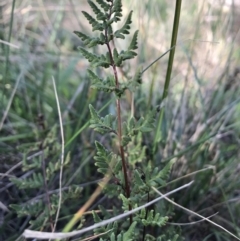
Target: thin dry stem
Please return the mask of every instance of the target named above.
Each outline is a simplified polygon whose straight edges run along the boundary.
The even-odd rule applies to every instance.
[[[194,181],[191,182],[186,184],[165,194],[164,195],[153,200],[141,206],[119,215],[111,218],[107,220],[102,221],[93,225],[78,231],[75,231],[67,233],[59,233],[41,232],[37,231],[25,230],[23,234],[23,237],[27,238],[48,239],[63,239],[73,237],[73,236],[82,234],[97,228],[100,227],[105,226],[111,223],[115,222],[119,220],[127,217],[135,213],[140,211],[141,209],[146,208],[152,205],[162,199],[170,195],[190,186],[193,182]]]
[[[117,111],[117,115],[118,129],[119,149],[120,155],[121,157],[123,170],[125,183],[125,193],[127,198],[130,198],[130,192],[129,181],[127,173],[127,164],[125,158],[124,149],[122,145],[122,132],[121,113],[121,103],[119,98],[118,97],[116,103]],[[111,47],[108,41],[108,32],[106,28],[105,31],[106,45],[108,49],[108,51],[110,56],[111,64],[114,74],[115,84],[117,89],[119,88],[119,84],[117,68],[114,62],[114,59],[113,59]],[[132,217],[130,214],[130,225],[132,222]],[[133,209],[132,208],[130,204],[129,206],[129,210]],[[111,17],[111,9],[110,11],[109,18]]]
[[[154,187],[152,187],[153,190],[166,200],[176,206],[190,213],[203,219],[208,222],[209,222],[214,225],[218,227],[226,232],[238,240],[240,240],[240,238],[236,236],[232,233],[220,225],[201,215],[180,205],[170,199],[163,194]]]
[[[57,106],[59,118],[60,127],[62,143],[61,144],[61,164],[60,169],[59,186],[59,199],[57,212],[55,220],[55,223],[53,228],[53,232],[54,232],[56,227],[60,211],[61,207],[62,197],[62,177],[63,171],[64,153],[64,146],[65,144],[64,139],[64,135],[62,119],[61,114],[60,106],[57,92],[54,78],[53,76],[52,78],[54,90]]]
[[[20,47],[16,45],[6,41],[4,41],[0,39],[0,43],[2,43],[9,46],[14,48],[19,49]]]

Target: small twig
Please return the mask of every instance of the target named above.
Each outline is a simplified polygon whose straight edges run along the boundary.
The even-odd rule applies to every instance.
[[[240,240],[240,238],[236,236],[232,233],[220,225],[201,215],[180,205],[170,199],[163,194],[154,187],[152,187],[153,190],[166,200],[176,206],[188,212],[205,220],[206,221],[207,221],[223,230],[238,240]]]
[[[5,212],[10,212],[8,208],[7,209],[7,205],[6,207],[0,200],[0,210],[7,211]]]
[[[16,177],[14,175],[10,175],[5,173],[0,173],[1,180],[3,177],[8,177],[12,178]]]
[[[127,198],[130,198],[130,187],[129,180],[127,172],[127,162],[126,164],[124,149],[122,145],[122,132],[121,113],[121,103],[119,98],[118,97],[116,101],[117,113],[118,132],[119,146],[119,150],[122,162],[122,168],[124,176],[125,184],[125,194]],[[118,74],[116,66],[113,58],[112,53],[111,47],[108,41],[108,32],[106,27],[105,31],[106,45],[109,53],[111,64],[113,70],[116,88],[119,89],[119,85]],[[130,214],[130,225],[132,222],[132,217]],[[129,212],[132,208],[130,204],[129,203]],[[109,18],[110,20],[111,14],[111,8],[110,11]]]
[[[167,224],[171,225],[182,226],[193,225],[204,221],[206,220],[202,219],[194,222],[185,223],[181,223],[167,222]],[[218,212],[210,216],[209,216],[205,218],[209,218],[208,219],[218,214]]]
[[[144,208],[146,208],[150,206],[164,198],[170,195],[190,186],[193,182],[194,181],[191,182],[186,184],[163,195],[151,201],[150,202],[129,211],[104,221],[95,224],[91,226],[78,231],[75,231],[67,233],[61,233],[41,232],[37,231],[25,230],[23,234],[23,237],[28,238],[35,238],[43,240],[44,239],[63,239],[73,237],[73,236],[82,234],[92,230],[109,224],[117,221],[124,218],[128,217],[128,216],[137,212]]]
[[[205,168],[201,169],[197,171],[192,172],[180,177],[173,180],[169,182],[162,186],[161,185],[161,189],[163,187],[169,186],[168,185],[176,182],[183,179],[197,174],[201,172],[204,172],[208,170],[213,170],[213,172],[215,175],[216,167],[212,165],[209,165]]]
[[[6,41],[4,41],[0,39],[0,43],[2,43],[11,47],[19,49],[20,47],[16,45]]]

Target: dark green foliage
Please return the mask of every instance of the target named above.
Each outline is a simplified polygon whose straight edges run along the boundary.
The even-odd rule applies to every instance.
[[[29,222],[33,227],[37,229],[40,227],[44,226],[49,219],[49,217],[55,216],[57,211],[59,199],[59,195],[58,194],[54,194],[52,195],[51,195],[49,200],[51,205],[51,209],[49,211],[49,207],[47,202],[46,204],[46,200],[38,199],[27,202],[23,204],[12,204],[11,203],[10,208],[16,212],[19,217],[24,217],[28,216],[31,217],[31,221]],[[69,190],[63,191],[62,192],[62,204],[63,204],[67,201],[80,198],[82,190],[83,189],[78,186],[73,186],[68,189]],[[26,186],[27,189],[30,186]],[[35,179],[34,182],[36,183]]]
[[[110,9],[110,5],[103,0],[96,0],[96,1],[104,10],[106,12]]]
[[[95,141],[96,151],[94,159],[99,172],[105,175],[110,175],[111,179],[109,183],[105,186],[104,191],[108,197],[117,198],[122,202],[122,209],[113,207],[115,216],[116,215],[142,205],[149,201],[146,197],[152,197],[156,196],[150,187],[154,186],[159,187],[165,184],[171,169],[173,162],[169,162],[163,169],[153,168],[146,156],[146,147],[142,145],[143,134],[152,131],[155,126],[155,120],[156,110],[149,111],[145,118],[140,116],[139,120],[132,116],[128,117],[126,121],[121,122],[121,110],[118,105],[116,116],[108,114],[104,117],[100,116],[97,110],[90,104],[89,107],[91,116],[90,127],[91,128],[103,135],[112,135],[122,141],[116,145],[120,145],[125,154],[122,155],[115,151],[109,151],[100,141]],[[135,51],[138,47],[137,39],[138,37],[138,30],[134,33],[128,49],[119,51],[111,42],[116,38],[125,39],[125,35],[130,34],[133,10],[129,13],[124,24],[120,29],[113,32],[112,23],[119,21],[122,16],[122,4],[121,0],[111,0],[107,1],[99,0],[94,1],[88,0],[90,6],[96,17],[92,17],[89,13],[82,12],[92,26],[92,31],[99,31],[99,37],[91,37],[77,31],[73,32],[83,41],[86,47],[93,47],[99,45],[106,45],[107,54],[97,55],[89,52],[83,47],[79,48],[82,55],[95,67],[112,68],[114,74],[105,78],[100,77],[92,70],[88,70],[88,76],[90,77],[92,88],[109,93],[115,93],[117,99],[121,98],[126,90],[134,92],[139,88],[142,82],[142,68],[138,68],[134,76],[122,84],[118,78],[117,67],[122,67],[125,61],[133,58],[138,55]],[[142,209],[142,211],[125,221],[111,224],[94,230],[95,234],[107,232],[100,240],[122,241],[139,240],[145,228],[157,226],[160,227],[165,226],[168,220],[167,216],[154,210]],[[111,217],[104,207],[101,207],[102,214],[100,215],[93,211],[93,219],[95,223]],[[161,236],[155,238],[149,234],[145,234],[146,240],[155,240]],[[130,187],[128,193],[127,182]],[[130,225],[125,224],[130,221]],[[123,155],[125,159],[126,163],[123,160]],[[174,231],[171,236],[174,237]]]
[[[107,57],[109,56],[103,56],[105,55],[98,56],[93,54],[89,52],[83,48],[79,47],[79,50],[82,54],[89,62],[93,64],[93,66],[98,67],[98,66],[100,67],[109,68],[110,64],[111,66],[110,59]]]
[[[116,118],[112,115],[110,114],[105,116],[104,118],[99,116],[97,112],[93,107],[92,105],[89,105],[89,107],[91,115],[90,127],[92,128],[96,131],[102,134],[106,133],[110,133],[111,132],[116,133],[115,129],[115,125],[114,123]]]
[[[57,192],[50,194],[48,200],[46,193],[46,189],[45,182],[51,189],[52,181],[59,173],[61,166],[61,160],[56,157],[56,153],[58,157],[60,150],[60,145],[57,141],[57,129],[55,125],[47,134],[46,137],[41,144],[42,149],[40,150],[41,154],[31,160],[31,162],[24,158],[22,164],[22,169],[26,171],[34,171],[29,177],[23,178],[18,178],[16,177],[10,178],[11,182],[17,186],[23,193],[28,192],[28,199],[18,203],[9,205],[12,210],[20,217],[26,218],[26,216],[32,218],[30,222],[33,227],[37,229],[40,227],[48,226],[50,217],[54,217],[57,211],[59,199],[59,193]],[[78,199],[82,192],[82,188],[78,186],[73,185],[68,187],[66,190],[62,190],[62,200],[61,206],[67,201],[73,199]],[[65,168],[69,165],[70,159],[70,153],[68,153],[63,161],[63,168]],[[31,150],[39,151],[39,144]]]
[[[131,22],[132,23],[131,19],[132,17],[132,12],[134,11],[131,11],[128,16],[125,23],[121,29],[117,30],[114,34],[115,37],[118,38],[125,39],[125,36],[123,35],[128,35],[130,32],[129,31],[131,27],[130,26]]]
[[[121,1],[103,0],[89,0],[89,7],[85,6],[88,1],[82,1],[81,5],[90,16],[91,23],[86,26],[77,7],[61,13],[61,17],[54,18],[54,23],[50,31],[46,31],[46,23],[40,10],[34,13],[35,18],[26,25],[24,22],[29,15],[17,10],[32,1],[20,1],[12,0],[0,5],[0,40],[17,44],[20,49],[16,49],[1,42],[1,59],[0,70],[1,88],[0,161],[1,165],[0,186],[1,203],[0,218],[0,239],[5,241],[24,240],[21,234],[26,229],[51,232],[51,224],[54,224],[59,197],[59,190],[61,139],[56,101],[51,80],[53,75],[56,82],[63,122],[66,154],[63,167],[61,211],[55,232],[60,232],[72,216],[90,197],[97,185],[95,181],[107,174],[110,179],[103,191],[91,207],[101,220],[109,219],[148,202],[158,196],[152,189],[152,185],[165,193],[194,179],[194,184],[187,191],[176,193],[172,196],[177,203],[206,217],[218,211],[218,214],[211,219],[237,235],[239,227],[238,218],[240,214],[238,202],[239,178],[239,109],[239,67],[236,73],[233,66],[238,62],[239,50],[237,43],[224,46],[228,58],[218,58],[217,72],[212,74],[216,59],[214,54],[206,55],[206,72],[198,68],[204,66],[195,60],[210,48],[219,49],[217,44],[186,41],[175,49],[178,53],[173,63],[167,64],[168,54],[174,47],[161,55],[151,43],[164,42],[169,38],[173,16],[169,15],[166,22],[166,12],[172,13],[174,5],[169,1],[125,1],[123,7]],[[172,240],[179,241],[181,232],[173,223],[186,223],[199,220],[168,203],[165,199],[132,215],[132,221],[137,223],[127,240]],[[187,4],[183,10],[190,13],[196,30],[193,39],[200,39],[202,34],[211,33],[211,28],[199,31],[202,18],[210,10],[217,19],[214,23],[215,39],[227,39],[231,42],[231,31],[233,7],[222,13],[223,6],[214,6],[203,0],[201,7],[197,1],[192,4]],[[193,225],[181,226],[185,240],[233,240],[225,233],[204,221]],[[130,217],[71,240],[88,240],[94,233],[108,232],[103,236],[98,237],[94,240],[121,240],[130,227]],[[128,35],[122,34],[125,40],[113,35],[125,25],[131,6],[134,10],[131,16],[133,23]],[[98,221],[86,212],[72,229],[79,230]],[[167,98],[162,102],[164,71],[172,66],[171,83],[165,93],[169,93]],[[91,71],[85,71],[86,63],[77,50],[78,45],[95,55],[89,67]],[[144,123],[154,105],[158,105],[156,119],[166,105],[161,121],[156,124],[153,117],[152,124]],[[119,149],[122,143],[130,189],[130,196],[126,192],[122,161]],[[91,125],[98,133],[86,129],[89,125],[89,106],[90,102],[99,116]],[[80,32],[75,31],[75,37],[63,26],[69,26],[69,20],[77,18]],[[121,106],[122,136],[118,135],[118,114],[114,102],[120,100]],[[9,22],[4,21],[4,16],[15,2]],[[83,192],[75,190],[73,183],[84,187]],[[156,224],[166,217],[170,219],[160,227]],[[95,139],[102,145],[103,151],[97,151]],[[173,158],[177,159],[171,172],[172,162],[167,162]],[[139,58],[134,61],[126,61],[132,58],[139,53]],[[49,17],[57,14],[59,8],[55,8]],[[141,26],[139,33],[134,28],[139,25],[138,18]],[[181,67],[190,66],[186,73]],[[134,93],[132,103],[129,91]],[[165,55],[160,65],[156,63]],[[114,74],[118,75],[118,87]],[[96,208],[96,202],[104,205]],[[79,5],[79,0],[72,3]],[[183,18],[190,17],[183,13]],[[144,68],[138,67],[139,62]],[[97,29],[91,34],[93,28]],[[44,155],[40,156],[42,150]]]
[[[88,2],[92,9],[95,14],[96,14],[97,20],[102,20],[103,22],[106,18],[106,14],[102,13],[100,9],[90,0],[88,0]]]
[[[160,227],[165,226],[169,218],[168,217],[164,217],[160,216],[160,213],[156,213],[158,214],[154,215],[154,210],[152,210],[146,214],[146,211],[147,210],[143,209],[145,212],[141,213],[141,219],[142,217],[141,221],[144,226],[153,225],[153,226],[156,225]]]
[[[138,35],[138,30],[136,31],[135,32],[133,36],[132,40],[128,48],[128,50],[134,50],[138,49],[138,45],[137,41]]]
[[[98,38],[91,38],[88,36],[80,32],[76,31],[73,32],[83,41],[84,45],[85,45],[90,48],[91,47],[93,47],[100,44],[101,45],[103,45],[105,43],[105,39],[103,35],[99,35],[101,36]]]
[[[83,11],[82,12],[88,21],[92,26],[92,31],[97,31],[95,30],[103,31],[104,29],[104,28],[103,24],[100,23],[89,14],[87,12]]]

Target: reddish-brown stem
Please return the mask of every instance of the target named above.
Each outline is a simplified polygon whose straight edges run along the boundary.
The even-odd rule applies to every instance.
[[[127,173],[127,164],[125,158],[124,149],[122,145],[122,133],[121,114],[121,103],[119,97],[116,102],[117,112],[118,131],[119,149],[120,154],[122,162],[122,167],[124,175],[125,185],[125,194],[127,198],[130,198],[130,190],[129,181]],[[105,30],[106,46],[107,46],[110,58],[112,69],[113,69],[115,82],[116,88],[119,88],[119,83],[117,69],[113,59],[112,53],[110,45],[108,41],[108,33],[106,28]],[[132,222],[132,215],[130,215],[130,225]],[[129,206],[129,210],[133,209],[132,208],[130,204]],[[110,12],[109,17],[110,19],[111,13],[111,9]]]
[[[127,166],[125,158],[124,149],[122,145],[122,134],[121,117],[121,106],[120,99],[117,99],[116,103],[117,107],[117,111],[118,129],[118,135],[119,143],[120,155],[122,160],[122,164],[124,176],[125,182],[125,187],[126,197],[129,198],[130,198],[130,190],[128,177],[127,172]],[[116,72],[116,67],[117,66],[113,65],[115,81],[116,81],[116,87],[118,88],[119,85],[117,71]],[[132,223],[132,214],[130,217],[130,223]],[[129,205],[129,210],[131,210],[131,205]],[[110,55],[111,57],[111,54]]]
[[[122,135],[121,116],[121,106],[120,99],[117,99],[116,103],[117,107],[117,113],[118,127],[118,131],[119,147],[123,170],[125,183],[125,189],[126,197],[129,198],[130,198],[130,190],[128,177],[127,172],[127,166],[125,158],[124,149],[122,145]],[[113,69],[116,86],[116,88],[119,88],[119,84],[117,71],[112,56],[111,49],[108,43],[107,44],[110,56],[112,63],[112,67]],[[130,223],[132,223],[132,214],[130,217]],[[129,205],[129,210],[132,210],[131,205]]]

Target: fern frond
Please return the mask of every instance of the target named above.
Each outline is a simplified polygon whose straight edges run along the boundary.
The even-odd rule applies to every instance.
[[[97,30],[102,31],[104,30],[104,25],[101,23],[100,23],[88,13],[84,11],[82,11],[83,14],[88,21],[92,26],[92,30],[95,31]]]
[[[104,147],[100,142],[96,141],[95,140],[95,145],[97,150],[97,154],[96,152],[97,156],[98,156],[102,159],[108,162],[110,162],[109,158],[110,152],[105,148]]]
[[[130,202],[122,193],[118,196],[122,199],[122,207],[124,211],[127,210],[128,210]]]
[[[106,149],[102,144],[96,141],[95,140],[95,144],[97,151],[96,155],[94,156],[95,164],[95,165],[99,167],[98,170],[100,173],[107,174],[109,170],[113,171],[113,169],[110,165],[110,163],[116,162],[116,158],[114,154]]]
[[[133,78],[131,78],[133,79],[129,81],[126,86],[131,92],[135,92],[142,82],[142,68],[138,68]],[[131,127],[130,129],[132,129]]]
[[[154,211],[152,209],[148,214],[146,219],[144,218],[141,220],[144,226],[149,226],[149,225],[153,226],[157,226],[161,227],[165,225],[166,225],[167,222],[169,218],[168,217],[164,217],[159,214],[161,213],[156,213],[158,214],[154,215]]]
[[[120,57],[122,58],[122,62],[123,61],[130,59],[133,59],[136,55],[137,57],[137,53],[136,52],[127,50],[128,51],[121,51],[120,53]]]
[[[113,59],[116,66],[120,67],[122,63],[122,60],[121,55],[120,57],[116,48],[114,48],[113,53]]]
[[[110,7],[111,6],[104,1],[105,0],[96,0],[96,1],[102,8],[102,10],[103,8],[105,12],[109,11]]]
[[[19,217],[21,217],[29,215],[36,216],[41,212],[44,210],[44,206],[45,206],[42,200],[39,201],[33,204],[24,205],[12,204],[9,205],[11,209],[12,208],[16,212]]]
[[[86,45],[90,43],[92,39],[92,38],[86,35],[81,32],[77,31],[72,32],[75,34],[83,41],[84,45]]]
[[[103,13],[101,11],[91,0],[88,0],[88,2],[94,13],[96,14],[97,20],[102,20],[102,21],[106,20],[106,15]]]
[[[100,58],[96,55],[89,52],[83,48],[81,47],[78,48],[79,50],[82,54],[90,63],[93,62],[97,62],[99,59]]]
[[[156,112],[157,111],[153,110],[151,111],[150,111],[145,120],[144,118],[143,118],[138,121],[136,126],[138,127],[141,132],[148,132],[152,131],[155,126],[155,118]]]
[[[175,161],[175,159],[171,159],[173,160],[170,160],[160,172],[159,171],[158,177],[163,179],[166,180],[168,178],[173,165],[174,165]]]
[[[43,181],[43,177],[41,173],[33,173],[32,177],[25,179],[11,178],[10,180],[16,185],[17,185],[19,189],[29,189],[38,188],[42,187],[44,182]]]
[[[123,235],[123,241],[129,241],[133,240],[132,237],[132,235],[134,231],[137,224],[137,222],[133,222],[130,226],[128,230]]]
[[[122,16],[122,1],[120,0],[115,0],[114,3],[112,13],[114,13],[114,17],[113,18],[114,22],[116,22],[120,21],[120,19]]]
[[[132,40],[128,48],[128,50],[134,50],[138,49],[138,45],[137,41],[138,37],[138,31],[139,33],[138,29],[137,32],[136,30],[133,36]]]
[[[137,169],[135,170],[134,171],[134,178],[135,176],[136,186],[137,184],[139,188],[146,185],[144,184],[146,183],[144,183],[142,178],[140,174]]]
[[[114,3],[112,12],[114,13],[117,12],[122,12],[122,1],[120,0],[115,0]]]
[[[74,32],[83,42],[83,44],[90,48],[91,47],[93,47],[97,45],[101,45],[105,44],[105,38],[102,38],[102,35],[100,35],[100,38],[92,38],[86,35],[81,32],[77,31],[74,31]]]
[[[132,12],[134,11],[131,11],[128,16],[125,23],[122,28],[121,28],[114,33],[114,36],[117,38],[125,39],[125,36],[123,35],[126,35],[130,33],[129,31],[131,27],[130,26],[131,22],[132,23],[131,17],[132,19]]]
[[[104,118],[100,117],[97,112],[93,107],[92,105],[89,105],[90,113],[91,113],[90,128],[92,128],[96,131],[103,134],[106,133],[112,132],[116,134],[115,128],[114,124],[115,120],[116,117],[110,114],[105,116]]]
[[[98,121],[100,121],[100,117],[96,110],[94,108],[90,103],[89,106],[91,117],[91,119],[97,122]]]
[[[89,76],[91,80],[93,85],[98,84],[102,84],[100,83],[104,82],[104,80],[100,78],[92,71],[88,69],[87,71]]]

